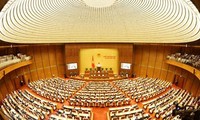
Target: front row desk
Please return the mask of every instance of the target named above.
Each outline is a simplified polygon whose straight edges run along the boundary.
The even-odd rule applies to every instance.
[[[87,70],[86,69],[84,77],[89,77],[89,79],[108,79],[110,77],[114,77],[113,71],[111,70],[89,70],[91,71]]]

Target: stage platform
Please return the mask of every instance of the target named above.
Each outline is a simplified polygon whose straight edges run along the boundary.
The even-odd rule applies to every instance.
[[[73,76],[69,78],[74,79],[87,81],[113,81],[118,80],[125,79],[128,77],[123,77],[119,76],[115,77],[111,77],[103,78],[104,77],[98,78],[85,77],[77,76]]]

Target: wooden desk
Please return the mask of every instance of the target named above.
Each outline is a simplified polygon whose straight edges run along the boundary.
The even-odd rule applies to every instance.
[[[84,77],[88,77],[92,79],[102,79],[100,78],[105,79],[106,77],[106,79],[110,77],[114,77],[113,71],[111,70],[106,70],[108,71],[104,70],[99,70],[101,71],[94,70],[88,71],[90,70],[86,70],[84,76]]]
[[[89,76],[89,79],[109,79],[109,77],[107,76]]]
[[[119,76],[115,78],[116,77],[112,77],[101,79],[94,79],[87,77],[82,78],[78,76],[74,77],[71,77],[69,78],[77,80],[90,81],[113,81],[117,80],[126,79],[126,77],[119,77]]]

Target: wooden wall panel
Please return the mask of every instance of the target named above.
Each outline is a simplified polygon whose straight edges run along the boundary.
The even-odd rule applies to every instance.
[[[136,76],[137,77],[141,76],[140,75],[140,66],[138,65],[134,65],[133,70],[133,72]]]
[[[65,70],[65,66],[61,65],[63,66],[58,66],[58,76],[64,78]]]
[[[50,66],[56,66],[57,62],[56,64],[57,60],[56,62],[56,55],[55,46],[48,46],[48,51],[49,51],[48,55],[49,53],[49,58]]]
[[[64,45],[43,45],[39,46],[34,46],[28,47],[26,48],[27,54],[28,55],[32,56],[32,58],[33,64],[28,67],[23,69],[26,74],[27,72],[27,70],[30,75],[30,81],[34,81],[39,79],[48,78],[54,76],[58,76],[63,77],[64,70],[57,70],[59,69],[63,69],[64,67]],[[23,74],[22,72],[21,74]]]
[[[145,70],[147,70],[146,73],[147,76],[148,74],[148,77],[158,78],[171,82],[173,82],[174,78],[174,75],[179,75],[185,78],[185,81],[184,88],[191,92],[192,92],[196,95],[197,95],[200,82],[200,80],[194,81],[194,75],[193,75],[182,69],[165,63],[166,57],[166,56],[177,52],[193,54],[199,54],[199,52],[200,48],[196,48],[175,46],[155,45],[135,45],[133,46],[134,50],[133,67],[133,72],[134,72],[138,75],[136,76],[140,76],[144,77],[145,76]],[[149,52],[149,56],[148,54]]]
[[[62,46],[56,46],[56,59],[57,63],[58,75],[60,77],[64,77],[65,71],[65,61],[64,63],[65,56],[64,47]]]
[[[167,58],[166,59],[167,55],[171,54],[170,51],[171,48],[169,47],[164,47],[163,55],[162,66],[163,71],[164,70],[168,70],[169,66],[169,65],[165,63],[165,61]]]
[[[31,74],[31,81],[35,81],[40,79],[39,78],[36,70],[32,70],[30,74]]]
[[[160,74],[161,70],[157,68],[155,68],[154,71],[153,78],[160,78]]]
[[[14,89],[10,79],[9,76],[7,76],[3,79],[5,79],[5,83],[7,90],[8,93],[11,93]]]
[[[41,79],[45,78],[44,70],[42,69],[37,69],[38,78]]]
[[[43,68],[42,58],[41,55],[42,57],[40,47],[35,47],[34,50],[34,54],[35,62],[37,69],[42,68]]]
[[[14,91],[16,88],[16,86],[14,82],[13,83],[14,79],[13,77],[10,77],[9,84],[11,85],[9,85],[11,90]]]
[[[41,52],[42,50],[41,55],[43,66],[44,68],[47,67],[51,66],[50,65],[50,63],[48,51],[48,47],[47,46],[43,46],[42,48],[41,46]]]
[[[174,77],[174,73],[170,71],[168,71],[167,74],[166,81],[171,82],[172,84]]]
[[[17,76],[15,71],[13,71],[9,73],[9,74],[11,81],[12,85],[13,84],[14,89],[18,89],[17,88],[15,81],[15,80]]]
[[[153,45],[144,45],[122,44],[68,44],[64,45],[32,45],[27,47],[13,48],[9,48],[4,50],[0,49],[1,54],[8,54],[12,53],[15,54],[19,52],[32,56],[33,65],[28,66],[24,67],[10,73],[9,72],[9,77],[4,78],[0,83],[0,98],[2,98],[8,93],[20,87],[19,82],[20,79],[18,77],[24,76],[31,81],[34,81],[40,79],[56,76],[64,77],[64,74],[67,73],[66,66],[65,64],[71,62],[77,62],[79,65],[79,50],[83,48],[114,48],[118,49],[119,53],[119,62],[127,62],[132,63],[132,68],[129,72],[129,74],[134,73],[138,76],[146,77],[147,74],[148,77],[159,78],[172,82],[173,82],[174,76],[176,74],[183,76],[186,80],[185,85],[184,83],[184,88],[191,92],[195,94],[199,94],[200,88],[200,82],[191,74],[186,71],[176,67],[169,65],[165,63],[166,57],[169,54],[177,52],[182,52],[182,53],[186,52],[192,54],[199,54],[199,48],[181,47]]]
[[[4,99],[6,95],[8,93],[9,93],[6,87],[5,81],[3,81],[0,86],[0,90],[3,97]]]
[[[193,77],[191,76],[189,76],[186,81],[186,84],[184,88],[187,90],[191,90],[193,82]]]
[[[168,69],[167,81],[173,82],[175,73],[174,70],[175,72],[176,67],[174,66],[169,65],[168,68]]]
[[[56,46],[56,58],[57,64],[64,64],[65,63],[64,60],[65,55],[64,54],[64,47],[62,46]]]
[[[184,83],[183,88],[185,88],[185,84],[186,86],[188,76],[190,73],[185,70],[182,70],[181,75],[185,80]]]
[[[196,96],[200,96],[200,86],[199,84],[198,91],[196,92]]]
[[[21,75],[19,74],[23,73],[23,69],[22,69],[18,68],[20,69],[15,70],[16,75]]]
[[[157,68],[161,68],[162,67],[163,55],[163,48],[159,48],[159,52],[157,53],[155,67]]]
[[[45,79],[46,78],[51,78],[52,76],[50,67],[46,68],[44,68]]]
[[[141,57],[142,53],[142,49],[139,49],[142,47],[139,46],[134,47],[137,49],[135,49],[135,53],[136,53],[134,58],[135,64],[136,65],[141,65],[142,59],[142,55]]]
[[[36,59],[35,60],[36,56],[35,58],[34,53],[33,50],[34,52],[34,47],[29,47],[29,49],[27,51],[27,55],[31,56],[33,63],[30,65],[29,66],[30,70],[36,70],[37,66],[36,68],[36,61],[35,63]]]
[[[18,89],[21,87],[20,82],[21,79],[22,81],[22,76],[18,76],[12,80],[15,84],[17,90]]]
[[[30,73],[30,71],[29,66],[25,66],[22,68],[20,69],[23,69],[23,73]]]
[[[58,76],[58,70],[57,66],[53,66],[52,68],[51,66],[51,72],[52,76]]]
[[[140,76],[143,77],[147,77],[146,70],[147,72],[147,68],[143,66],[141,67],[139,68],[141,68],[140,71]]]
[[[132,65],[133,68],[133,72],[137,75],[135,76],[140,76],[141,67],[142,55],[142,50],[144,49],[139,49],[142,47],[138,46],[135,46],[135,55],[134,56],[136,57],[132,58],[135,60],[133,60],[134,62],[133,67]]]
[[[41,58],[37,57],[40,59],[34,59],[38,62],[35,62],[37,70],[38,69],[44,68],[43,67],[43,66]]]
[[[72,63],[70,62],[75,62],[79,65],[80,64],[79,61],[79,53],[80,49],[93,48],[109,48],[118,49],[119,57],[119,64],[122,62],[127,62],[132,64],[133,58],[132,60],[133,56],[133,45],[131,44],[66,44],[65,47],[65,64]],[[66,73],[68,77],[72,71],[71,71],[66,69]],[[130,75],[132,72],[132,68],[131,70],[127,70],[127,71]],[[121,70],[120,68],[120,65],[119,66],[119,73],[125,70]],[[79,69],[74,72],[77,72],[79,75]]]
[[[1,94],[1,89],[0,92],[0,100],[3,100],[4,98],[2,92]]]
[[[200,84],[199,80],[195,77],[194,78],[193,85],[191,91],[196,97],[198,94],[197,92],[200,85]]]
[[[123,72],[127,72],[129,75],[129,77],[132,73],[132,66],[130,70],[123,70],[120,68],[120,63],[125,63],[123,62],[130,63],[132,65],[133,65],[132,60],[133,62],[132,58],[133,60],[133,46],[130,44],[123,44],[122,45],[118,45],[118,46],[116,45],[114,46],[118,49],[119,53],[119,73],[122,71]]]
[[[165,80],[166,80],[167,75],[167,71],[163,70],[161,70],[160,79]]]
[[[176,67],[175,71],[173,71],[177,74],[181,74],[182,70],[181,68]]]
[[[146,67],[148,66],[149,60],[149,47],[145,45],[146,46],[141,47],[143,48],[142,61],[142,63],[141,64]]]
[[[150,51],[149,52],[150,56],[149,57],[149,61],[148,66],[150,67],[154,67],[155,65],[157,53],[157,47],[153,46],[150,46]]]
[[[29,84],[27,83],[32,82],[31,75],[30,73],[28,73],[24,74],[24,76],[25,84]]]
[[[64,77],[65,70],[64,45],[31,45],[31,46],[16,48],[11,48],[4,50],[3,49],[4,55],[9,53],[10,54],[22,53],[23,54],[30,55],[32,58],[33,63],[31,65],[17,69],[17,70],[11,72],[1,80],[0,85],[0,98],[3,98],[5,95],[6,94],[21,87],[20,85],[20,81],[23,77],[26,81],[33,81],[41,79],[48,78],[52,77],[53,75],[55,76]]]
[[[132,45],[133,48],[132,53],[133,51],[132,55],[133,53],[132,58],[132,70],[133,68],[132,72],[134,73],[135,60],[136,56],[136,46],[134,45]]]
[[[148,67],[147,73],[148,77],[152,78],[153,76],[154,68],[152,67]]]

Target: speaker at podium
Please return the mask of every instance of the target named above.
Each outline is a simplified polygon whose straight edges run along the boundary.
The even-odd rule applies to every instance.
[[[101,64],[99,62],[97,65],[97,71],[101,71]]]

